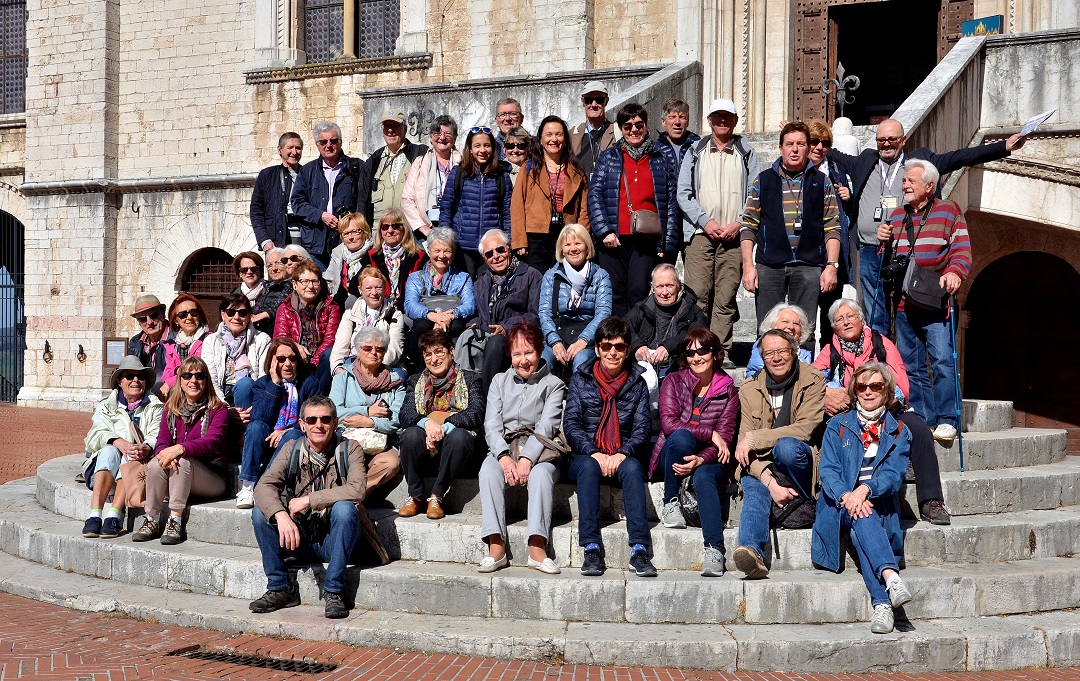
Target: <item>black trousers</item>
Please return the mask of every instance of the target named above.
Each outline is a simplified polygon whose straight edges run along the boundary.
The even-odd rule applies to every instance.
[[[657,259],[657,240],[653,238],[628,235],[619,235],[620,245],[615,248],[606,248],[600,241],[597,247],[598,265],[606,271],[610,277],[612,292],[612,315],[623,317],[638,303],[649,296],[651,285],[651,275]]]
[[[556,263],[556,252],[555,247],[557,240],[558,234],[550,233],[527,233],[528,247],[527,264],[543,274]]]
[[[912,437],[910,459],[916,479],[917,500],[920,506],[927,501],[937,499],[943,499],[943,495],[938,461],[933,438],[931,430],[923,418],[913,411],[905,411],[899,415],[898,419],[910,430]]]
[[[483,386],[489,386],[496,375],[504,371],[510,367],[510,361],[506,351],[506,335],[488,335],[485,340],[482,372]]]
[[[422,500],[426,498],[423,490],[424,474],[435,472],[435,481],[430,493],[441,500],[449,489],[453,481],[463,470],[475,451],[475,437],[465,429],[457,428],[444,437],[440,444],[439,451],[434,456],[427,450],[425,429],[418,426],[412,426],[405,429],[400,438],[399,451],[402,471],[407,484],[409,496]]]

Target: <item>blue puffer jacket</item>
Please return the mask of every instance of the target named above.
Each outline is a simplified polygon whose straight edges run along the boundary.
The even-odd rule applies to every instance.
[[[440,225],[451,227],[457,235],[460,249],[475,251],[483,234],[490,229],[501,229],[509,236],[511,227],[510,209],[514,183],[504,166],[500,164],[491,172],[464,178],[460,195],[456,197],[453,192],[461,166],[454,166],[447,179],[446,186],[449,191],[444,191],[440,201]],[[501,202],[498,195],[498,176],[502,174],[504,189]]]
[[[264,374],[255,382],[251,412],[251,418],[265,423],[273,428],[276,424],[287,394],[285,387],[274,383],[269,375]],[[319,380],[313,375],[301,378],[297,387],[298,391],[298,408],[309,397],[317,395],[319,391]]]
[[[562,340],[558,333],[554,319],[556,314],[565,314],[569,306],[570,294],[572,287],[567,277],[562,263],[557,263],[543,275],[540,292],[538,317],[547,344],[550,348]],[[612,303],[612,293],[610,279],[608,273],[591,261],[580,305],[574,311],[573,317],[591,320],[579,336],[591,345],[597,328],[602,320],[611,315]],[[553,311],[552,298],[556,277],[562,282],[559,288],[558,309]]]
[[[618,233],[619,204],[623,173],[623,152],[620,143],[600,154],[589,184],[588,209],[591,230],[598,245],[608,233]],[[655,145],[649,155],[650,167],[653,179],[654,193],[661,223],[661,235],[656,252],[668,253],[677,251],[681,244],[681,234],[677,201],[677,176],[663,153]]]
[[[442,283],[442,293],[460,296],[461,304],[453,309],[456,318],[466,320],[471,318],[476,312],[473,281],[467,272],[459,272],[450,267]],[[424,317],[432,310],[422,303],[422,297],[432,294],[432,281],[428,266],[409,275],[406,284],[404,311],[407,317],[416,320]]]
[[[593,371],[594,364],[601,360],[594,358],[577,369],[570,380],[564,414],[563,429],[575,456],[588,456],[597,451],[595,437],[602,410],[602,398]],[[621,442],[618,452],[638,459],[645,467],[651,433],[651,421],[648,388],[642,375],[643,371],[641,364],[633,362],[627,382],[617,396],[617,407],[620,424]]]

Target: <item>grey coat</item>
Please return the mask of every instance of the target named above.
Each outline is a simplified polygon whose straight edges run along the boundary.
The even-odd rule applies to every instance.
[[[510,450],[503,435],[522,427],[532,427],[536,433],[548,438],[553,438],[560,432],[566,386],[560,379],[550,373],[545,362],[539,367],[527,381],[521,379],[513,368],[498,374],[493,379],[488,393],[485,420],[485,436],[489,449],[489,455],[496,458]],[[536,464],[544,449],[543,444],[535,437],[530,437],[522,449],[520,454]]]

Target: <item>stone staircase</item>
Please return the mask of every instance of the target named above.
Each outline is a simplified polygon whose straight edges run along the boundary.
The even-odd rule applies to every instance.
[[[246,604],[266,588],[248,512],[236,510],[231,500],[192,506],[187,526],[188,541],[178,546],[82,538],[81,524],[89,509],[90,493],[73,479],[82,455],[63,456],[41,466],[36,477],[0,487],[0,589],[87,609],[114,610],[181,624],[445,652],[583,663],[668,665],[750,671],[794,670],[831,672],[950,671],[1068,665],[1080,662],[1080,616],[1072,611],[1080,602],[1080,565],[1073,556],[1080,544],[1080,461],[1065,457],[1065,431],[1012,428],[1011,403],[966,401],[964,412],[965,471],[960,473],[957,447],[938,448],[946,501],[955,518],[949,527],[906,521],[905,578],[915,597],[893,635],[869,634],[870,599],[852,562],[840,576],[812,568],[809,531],[779,531],[770,556],[773,570],[767,580],[744,581],[735,572],[713,580],[700,577],[701,531],[652,528],[658,579],[640,579],[623,570],[628,558],[619,490],[610,490],[601,501],[609,571],[601,578],[580,577],[573,485],[557,484],[553,549],[564,574],[550,577],[524,568],[525,521],[511,523],[512,567],[485,576],[474,571],[485,550],[479,537],[480,509],[476,480],[458,480],[446,501],[452,514],[440,521],[397,518],[390,505],[404,501],[404,487],[395,489],[385,507],[371,510],[396,561],[379,568],[350,568],[348,590],[356,590],[354,615],[339,623],[322,619],[318,593],[319,568],[300,572],[302,607],[265,615],[250,615]],[[729,554],[737,544],[738,499],[732,501],[725,539]],[[507,501],[511,519],[524,517],[525,496],[512,492]],[[661,503],[661,485],[650,484],[653,518]],[[904,497],[915,508],[914,485],[905,485]]]

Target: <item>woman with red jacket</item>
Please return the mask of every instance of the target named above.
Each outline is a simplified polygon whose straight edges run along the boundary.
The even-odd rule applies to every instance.
[[[704,543],[703,576],[721,576],[725,573],[721,487],[730,481],[730,449],[739,413],[738,393],[733,381],[721,368],[724,352],[720,339],[706,327],[690,330],[683,343],[680,362],[682,369],[668,374],[660,388],[659,407],[661,431],[651,457],[649,469],[650,478],[663,463],[664,490],[663,525],[668,528],[686,528],[686,523],[678,497],[681,478],[691,475],[697,499]]]
[[[274,338],[287,337],[297,343],[305,360],[313,367],[320,386],[319,394],[328,394],[330,386],[330,358],[335,337],[341,318],[341,309],[329,298],[322,275],[322,270],[310,259],[297,264],[292,277],[294,292],[279,308],[275,319]]]

